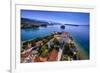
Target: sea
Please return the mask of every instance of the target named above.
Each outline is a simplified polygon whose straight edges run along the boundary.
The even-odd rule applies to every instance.
[[[59,32],[68,32],[73,38],[77,43],[77,45],[81,47],[81,48],[84,52],[87,60],[88,58],[89,60],[90,49],[89,45],[90,47],[90,39],[89,41],[90,38],[89,33],[90,35],[89,31],[90,33],[89,28],[89,26],[74,26],[64,25],[65,27],[65,29],[61,29],[61,25],[50,25],[46,27],[33,28],[21,29],[21,41],[27,41],[32,39],[36,39],[37,38],[46,36],[52,34],[50,33]]]

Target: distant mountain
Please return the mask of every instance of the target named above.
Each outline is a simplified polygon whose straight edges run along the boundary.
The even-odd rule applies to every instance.
[[[74,26],[90,26],[88,25],[83,25],[71,24],[65,24],[63,25]]]
[[[33,19],[23,18],[21,18],[21,28],[36,28],[41,26],[42,27],[47,27],[49,25],[60,25],[62,23],[59,23],[51,21],[46,21]]]
[[[46,21],[33,19],[23,18],[21,18],[21,28],[28,28],[39,27],[40,26],[45,27],[49,25],[60,25],[62,23],[59,23],[51,21]]]
[[[39,25],[40,23],[40,25],[46,23],[44,24],[48,24],[48,22],[38,20],[25,18],[21,18],[21,23],[32,24],[34,25],[35,23]]]
[[[31,28],[40,27],[38,26],[47,27],[45,26],[50,25],[48,22],[44,21],[37,20],[33,19],[23,18],[21,18],[21,28]],[[51,25],[52,25],[52,24],[51,23]]]

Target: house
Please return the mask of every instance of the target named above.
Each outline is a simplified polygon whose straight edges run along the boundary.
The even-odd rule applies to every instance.
[[[37,42],[36,43],[37,48],[38,47],[43,45],[43,41],[39,41]]]
[[[53,50],[49,53],[48,60],[49,61],[57,61],[58,55],[58,51],[55,49],[51,49]]]

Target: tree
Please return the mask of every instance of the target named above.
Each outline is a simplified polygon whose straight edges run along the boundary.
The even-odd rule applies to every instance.
[[[43,56],[43,57],[48,55],[48,49],[47,45],[44,45],[41,49],[41,56]]]
[[[68,54],[70,47],[69,49],[69,44],[67,42],[64,46],[63,54]]]
[[[56,45],[60,45],[59,41],[55,38],[54,37],[53,43]]]

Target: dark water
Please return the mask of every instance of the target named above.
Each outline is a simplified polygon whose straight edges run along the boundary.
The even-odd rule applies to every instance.
[[[61,29],[60,26],[62,25],[51,25],[53,26],[41,27],[34,29],[21,29],[21,41],[25,41],[33,39],[40,37],[43,37],[53,32],[58,32],[65,31],[70,33],[71,35],[78,43],[89,56],[89,26],[69,26],[65,25],[65,29]]]

